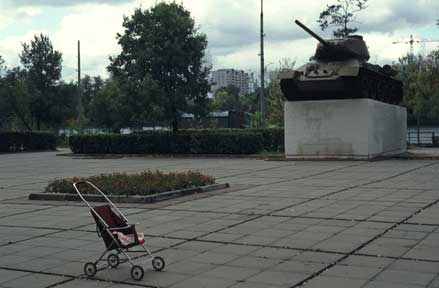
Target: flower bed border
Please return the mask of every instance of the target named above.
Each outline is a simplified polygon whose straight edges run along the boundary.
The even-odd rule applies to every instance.
[[[231,186],[227,183],[223,184],[215,184],[199,187],[190,188],[171,191],[163,192],[151,195],[144,196],[136,195],[106,195],[112,202],[119,203],[139,203],[148,204],[171,199],[179,197],[184,196],[216,190],[228,188]],[[60,201],[81,201],[80,197],[76,194],[64,193],[46,193],[31,193],[29,196],[29,200],[37,200]],[[101,195],[83,194],[84,198],[88,201],[93,202],[106,202],[105,198]]]

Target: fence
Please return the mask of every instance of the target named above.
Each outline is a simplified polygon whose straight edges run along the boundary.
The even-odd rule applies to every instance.
[[[411,131],[407,132],[407,143],[409,144],[423,146],[438,146],[439,142],[439,134],[435,134],[435,132],[427,132],[423,131],[421,132],[415,131]]]

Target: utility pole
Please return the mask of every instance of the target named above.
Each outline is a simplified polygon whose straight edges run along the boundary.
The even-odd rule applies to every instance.
[[[78,111],[77,120],[80,127],[82,124],[83,114],[82,116],[83,111],[81,89],[81,70],[80,45],[80,41],[79,39],[77,43],[78,57],[77,69],[78,71],[78,85],[77,89],[78,97]]]
[[[261,75],[260,79],[261,83],[260,96],[261,114],[262,120],[263,122],[265,118],[265,78],[264,73],[265,75],[264,54],[264,36],[263,7],[263,0],[261,0],[261,4],[260,25],[260,68],[261,70],[260,75]]]

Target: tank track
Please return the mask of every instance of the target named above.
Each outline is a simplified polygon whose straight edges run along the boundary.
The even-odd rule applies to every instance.
[[[358,78],[359,83],[357,91],[361,91],[363,98],[367,98],[387,103],[392,104],[398,105],[402,103],[403,97],[402,86],[401,82],[388,76],[385,74],[365,68],[361,68]]]

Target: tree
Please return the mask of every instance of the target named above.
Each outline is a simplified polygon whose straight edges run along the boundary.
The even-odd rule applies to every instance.
[[[161,2],[147,10],[136,9],[130,18],[125,17],[123,23],[125,30],[123,35],[118,34],[117,38],[122,50],[121,54],[115,57],[110,57],[111,64],[108,68],[112,76],[118,79],[127,91],[127,96],[137,99],[128,101],[132,103],[143,97],[148,101],[141,101],[144,105],[153,107],[139,107],[153,111],[161,111],[163,119],[170,122],[174,132],[178,129],[180,113],[195,111],[200,114],[206,108],[207,94],[210,89],[207,78],[210,70],[208,65],[203,65],[204,58],[207,41],[205,34],[199,33],[189,12],[181,4]],[[149,86],[145,86],[146,81],[150,84],[154,83],[153,91],[149,91]],[[151,119],[157,115],[151,115]]]
[[[111,78],[106,80],[101,90],[91,99],[89,107],[89,121],[98,127],[103,127],[111,129],[116,132],[128,122],[128,118],[131,113],[130,113],[123,102],[126,97],[117,80]]]
[[[253,92],[243,95],[241,100],[243,107],[243,111],[254,113],[256,111],[260,110],[260,88],[256,88]],[[258,86],[255,83],[254,87]],[[264,95],[268,95],[266,94],[264,93]]]
[[[3,100],[2,88],[4,84],[3,80],[4,62],[1,55],[0,56],[0,129],[6,127],[9,121],[8,109],[6,108],[6,104],[4,98]]]
[[[19,56],[22,64],[27,74],[32,93],[31,110],[32,114],[36,121],[38,130],[40,130],[42,122],[46,122],[46,124],[50,124],[50,111],[52,107],[53,97],[54,97],[53,88],[61,77],[62,63],[62,54],[54,49],[52,43],[48,37],[42,34],[38,35],[35,35],[30,44],[22,43],[23,50]]]
[[[30,95],[25,72],[18,68],[13,68],[15,69],[5,71],[5,76],[0,79],[0,127],[9,127],[16,126],[19,128],[24,127],[27,131],[32,131],[32,121],[29,108],[30,106]],[[17,121],[18,121],[17,125],[12,124]]]
[[[6,67],[4,65],[5,62],[1,55],[0,56],[0,77],[3,70],[4,71]]]
[[[431,123],[437,122],[439,115],[439,50],[435,50],[426,56],[418,55],[408,55],[400,59],[395,68],[399,71],[399,76],[403,83],[404,91],[404,102],[409,111],[409,116],[413,116],[416,118],[416,122]]]
[[[338,38],[342,38],[354,33],[358,31],[358,29],[349,25],[355,21],[355,14],[367,8],[366,4],[368,0],[336,0],[338,4],[328,5],[327,4],[327,8],[321,12],[319,17],[318,22],[322,30],[323,31],[331,27],[341,27],[333,31],[333,35]]]
[[[104,85],[104,80],[99,76],[91,77],[87,75],[81,79],[81,97],[82,103],[84,110],[84,115],[85,115],[87,119],[89,119],[90,109],[90,105],[92,100],[99,92],[103,87]]]
[[[89,117],[90,122],[99,127],[112,128],[116,126],[117,118],[119,118],[119,112],[117,109],[119,105],[117,104],[119,96],[119,89],[112,81],[108,81],[100,91],[92,98],[90,102],[89,113]]]
[[[228,86],[219,88],[215,93],[213,99],[212,107],[216,110],[222,110],[226,111],[231,110],[240,111],[243,105],[242,105],[240,97],[240,90],[237,86],[233,85]]]
[[[249,117],[249,123],[248,128],[255,129],[266,128],[267,126],[267,122],[262,118],[262,114],[260,111],[256,111],[256,112],[247,114]]]
[[[77,116],[77,108],[78,104],[77,91],[77,84],[72,81],[68,83],[61,81],[52,90],[51,104],[50,111],[50,117],[46,118],[49,120],[51,127],[58,128],[64,125],[68,122],[72,122]]]
[[[268,87],[267,120],[269,124],[280,127],[283,127],[284,123],[284,103],[286,99],[282,92],[280,88],[280,84],[279,73],[285,70],[290,70],[294,69],[295,62],[288,59],[282,59],[279,63],[279,68],[272,72],[270,82]]]

